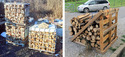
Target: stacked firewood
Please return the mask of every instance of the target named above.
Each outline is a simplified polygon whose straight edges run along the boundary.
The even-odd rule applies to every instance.
[[[55,53],[56,45],[56,29],[52,29],[48,28],[44,29],[46,28],[41,28],[40,26],[40,28],[36,26],[36,28],[34,24],[34,26],[30,27],[29,32],[29,48],[32,49],[33,49],[46,52]],[[40,25],[41,25],[41,24],[40,23]]]
[[[99,29],[100,31],[99,27],[100,29],[99,24],[99,20],[97,20],[93,22],[92,25],[88,26],[75,40],[76,42],[84,44],[84,45],[89,43],[91,47],[95,47],[99,48],[100,34],[100,33]],[[77,34],[91,19],[93,17],[89,15],[91,14],[88,13],[87,14],[78,16],[77,18],[73,17],[75,18],[71,19],[71,24],[73,25],[69,27],[70,35],[73,36]]]
[[[27,32],[28,34],[28,27],[22,26],[18,26],[18,27],[8,23],[5,23],[6,27],[6,32],[8,33],[5,33],[9,36],[7,37],[14,37],[16,39],[24,39],[28,36]]]
[[[6,25],[7,42],[15,45],[19,45],[24,46],[28,40],[28,23],[29,9],[29,4],[25,3],[5,3],[4,7],[5,9],[5,17],[6,21],[5,25]]]
[[[29,9],[29,4],[27,3],[6,3],[4,6],[5,10],[5,14],[6,20],[12,22],[13,23],[26,24],[28,23]]]

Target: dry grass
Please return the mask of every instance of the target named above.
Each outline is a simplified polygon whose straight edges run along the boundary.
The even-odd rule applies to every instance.
[[[23,2],[31,3],[30,4],[30,15],[36,19],[43,17],[47,17],[45,16],[49,17],[58,18],[62,18],[63,12],[62,13],[63,9],[63,1],[61,0],[23,0]]]

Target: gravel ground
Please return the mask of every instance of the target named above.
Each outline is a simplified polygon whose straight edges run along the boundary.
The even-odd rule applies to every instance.
[[[102,54],[98,53],[94,50],[88,50],[83,46],[72,42],[69,40],[73,37],[69,35],[69,31],[68,28],[71,24],[70,23],[70,19],[79,15],[84,14],[86,13],[65,13],[65,19],[66,17],[65,22],[65,57],[108,57],[113,53],[109,48],[105,54]],[[125,26],[124,28],[125,24],[125,10],[124,12],[125,8],[125,7],[121,7],[119,8],[118,19],[118,40],[116,40],[116,42],[111,46],[114,48],[121,45],[119,44],[124,42],[121,41],[121,39],[124,38],[120,36],[125,35]],[[91,12],[92,14],[96,12]]]

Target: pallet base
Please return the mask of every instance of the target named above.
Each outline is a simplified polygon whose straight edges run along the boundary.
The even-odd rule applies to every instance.
[[[52,55],[56,52],[51,52],[39,50],[40,49],[35,49],[28,47],[30,49],[36,50],[42,53],[49,55]]]
[[[10,43],[11,44],[16,46],[20,46],[24,47],[26,45],[22,43],[15,43],[11,41],[6,40],[6,44]]]
[[[106,53],[106,52],[116,40],[117,40],[118,36],[106,47],[103,51],[100,51],[100,50],[96,48],[96,51],[102,54]]]

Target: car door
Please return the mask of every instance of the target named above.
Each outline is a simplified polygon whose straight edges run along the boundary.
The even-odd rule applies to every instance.
[[[109,3],[105,1],[99,1],[97,2],[99,10],[102,10],[105,5],[106,7],[106,3]]]
[[[90,5],[88,6],[90,11],[96,11],[98,9],[98,5],[97,5],[96,1],[92,1],[88,4]]]

